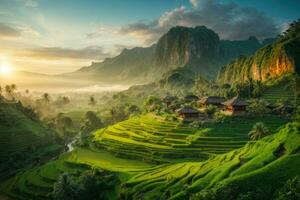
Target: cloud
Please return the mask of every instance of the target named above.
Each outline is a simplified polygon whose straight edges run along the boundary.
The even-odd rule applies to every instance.
[[[111,55],[109,54],[104,52],[102,48],[97,46],[90,46],[85,48],[79,49],[74,49],[58,47],[42,47],[27,49],[22,50],[16,53],[16,56],[25,57],[33,57],[47,59],[81,59],[92,60],[90,59],[97,60],[101,60]]]
[[[202,1],[191,0],[193,7],[191,10],[184,7],[180,7],[165,13],[157,19],[150,22],[140,22],[127,25],[120,30],[121,33],[129,35],[138,39],[144,38],[144,42],[149,44],[155,42],[163,34],[168,31],[171,27],[179,25],[182,26],[192,27],[200,25],[204,25],[212,29],[218,33],[222,39],[233,39],[231,40],[245,39],[251,36],[255,36],[261,39],[274,36],[280,32],[280,30],[275,23],[272,18],[269,17],[264,13],[254,8],[247,7],[243,7],[235,3],[220,3],[215,0],[200,0]]]
[[[20,29],[4,23],[0,23],[0,39],[13,39],[21,37],[22,34],[22,30]]]
[[[30,7],[37,7],[39,2],[38,1],[40,0],[24,0],[25,2],[25,6]]]
[[[190,0],[190,4],[191,3],[193,7],[197,7],[199,2],[199,0]]]

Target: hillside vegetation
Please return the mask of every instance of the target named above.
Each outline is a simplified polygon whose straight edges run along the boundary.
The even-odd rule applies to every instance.
[[[260,49],[256,51],[254,55],[246,57],[247,56],[242,56],[231,63],[223,67],[220,71],[216,82],[223,83],[227,83],[244,82],[251,79],[253,80],[266,81],[271,78],[275,79],[286,73],[300,73],[300,62],[299,58],[300,52],[300,22],[298,21],[291,25],[291,26],[284,35],[279,37],[275,42]]]
[[[228,180],[229,174],[234,172],[243,174],[248,170],[253,171],[267,164],[264,159],[275,162],[276,158],[269,155],[271,149],[276,149],[282,142],[287,150],[284,155],[296,154],[296,147],[299,143],[298,137],[294,130],[300,126],[292,125],[288,126],[279,133],[262,141],[248,143],[247,134],[255,122],[263,121],[273,134],[286,121],[280,117],[272,116],[265,118],[232,118],[220,124],[204,124],[203,128],[194,128],[190,126],[151,115],[146,115],[139,117],[134,117],[107,128],[96,131],[91,137],[87,146],[75,148],[72,152],[61,155],[59,159],[20,173],[16,176],[2,183],[0,187],[5,194],[17,199],[49,199],[54,185],[63,173],[67,173],[78,178],[84,172],[93,169],[101,169],[109,171],[115,174],[122,183],[115,183],[115,189],[109,199],[117,199],[120,194],[126,199],[140,199],[141,195],[146,199],[155,199],[162,195],[166,200],[176,197],[180,199],[188,197],[190,193],[199,192],[203,183],[207,187],[214,184],[218,180]],[[293,171],[289,171],[288,175],[282,179],[292,176]],[[236,166],[241,165],[239,171]],[[266,142],[270,144],[266,148]],[[286,138],[289,133],[290,139]]]
[[[147,161],[154,163],[161,163],[176,162],[186,160],[206,160],[211,155],[224,153],[234,149],[242,147],[248,140],[247,135],[254,124],[258,121],[263,121],[273,132],[283,124],[285,120],[279,117],[273,116],[266,118],[232,118],[223,123],[218,124],[212,123],[203,124],[203,128],[197,129],[179,122],[169,121],[154,118],[148,115],[140,117],[135,117],[104,129],[97,131],[93,140],[95,146],[115,154],[116,156]]]
[[[36,119],[34,114],[29,110],[25,108],[20,104],[16,103],[8,103],[1,99],[0,102],[0,163],[0,170],[1,178],[4,178],[14,173],[18,169],[27,165],[33,162],[39,162],[48,156],[53,156],[62,150],[62,146],[56,143],[52,133],[44,127],[40,121]]]
[[[162,74],[171,73],[173,69],[183,68],[190,75],[197,73],[201,73],[206,79],[214,79],[220,67],[242,54],[243,55],[250,55],[267,42],[259,43],[255,37],[251,37],[247,40],[235,41],[226,41],[220,40],[218,34],[204,26],[199,26],[192,28],[178,26],[172,28],[159,39],[157,43],[149,47],[143,48],[138,47],[130,49],[125,49],[118,55],[114,57],[105,59],[103,62],[93,62],[90,66],[84,67],[77,71],[69,74],[65,74],[61,77],[74,78],[78,78],[92,80],[96,80],[102,82],[115,83],[117,82],[134,84],[148,83],[162,79]]]
[[[133,177],[125,184],[123,189],[124,195],[127,199],[138,199],[142,197],[144,199],[188,199],[192,196],[196,199],[237,199],[244,193],[251,191],[248,195],[249,198],[258,199],[271,199],[275,195],[274,191],[283,185],[285,181],[299,174],[300,156],[300,137],[299,133],[300,123],[293,123],[280,130],[277,134],[267,137],[260,141],[254,142],[250,142],[241,149],[235,150],[223,155],[219,155],[205,162],[188,162],[171,165],[159,168],[152,171],[139,174]]]

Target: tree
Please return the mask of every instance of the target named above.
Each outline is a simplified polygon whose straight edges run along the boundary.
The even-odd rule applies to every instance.
[[[252,129],[249,133],[248,135],[251,140],[257,140],[262,138],[268,135],[269,135],[269,131],[268,130],[264,125],[262,122],[259,122],[255,124]]]
[[[58,180],[56,184],[55,182],[53,193],[52,192],[53,198],[55,200],[73,200],[77,199],[79,192],[78,188],[70,176],[71,175],[64,173],[66,174],[61,175]]]
[[[295,105],[297,105],[298,99],[298,97],[300,93],[300,80],[299,75],[295,74],[292,77],[292,79],[288,87],[289,87],[293,90],[294,96],[294,101]]]
[[[195,83],[194,88],[195,92],[201,96],[205,95],[207,93],[208,85],[209,84],[207,80],[205,80],[202,76],[198,75],[195,80]]]
[[[136,114],[140,114],[141,112],[138,106],[134,105],[129,105],[126,107],[126,111],[127,115]]]
[[[10,85],[6,85],[5,87],[5,91],[7,95],[8,96],[12,98],[12,89]]]
[[[262,100],[255,99],[251,101],[250,102],[247,108],[248,112],[256,116],[259,115],[257,116],[262,116],[268,112],[267,103],[266,101]]]
[[[258,80],[254,82],[252,91],[251,92],[251,96],[255,98],[257,98],[261,96],[263,91],[263,83],[262,85],[261,81],[258,81]]]
[[[97,103],[94,97],[92,95],[89,100],[89,105],[91,106],[95,106]]]
[[[70,99],[66,96],[63,96],[62,99],[63,104],[65,105],[70,103]]]
[[[298,176],[295,177],[287,181],[283,188],[279,190],[277,195],[276,200],[296,200],[300,199],[300,177]]]
[[[96,114],[95,112],[89,111],[87,112],[86,113],[84,119],[82,121],[81,131],[85,134],[89,133],[100,128],[104,127],[104,125],[101,120]]]
[[[216,106],[212,105],[208,105],[204,111],[207,116],[212,117],[216,112],[218,108]]]
[[[144,101],[144,105],[147,111],[159,111],[161,109],[162,105],[162,103],[161,99],[155,96],[150,96]]]
[[[42,98],[45,104],[48,105],[50,102],[50,95],[48,93],[44,93],[42,96]]]

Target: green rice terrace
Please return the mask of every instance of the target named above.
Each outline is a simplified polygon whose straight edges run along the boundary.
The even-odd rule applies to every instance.
[[[117,174],[122,183],[115,187],[114,195],[121,194],[123,199],[158,199],[162,195],[167,199],[184,199],[188,196],[190,191],[199,191],[203,188],[208,188],[221,181],[227,184],[239,181],[246,181],[251,182],[251,177],[256,173],[270,173],[274,170],[279,168],[286,162],[299,162],[299,136],[294,133],[299,126],[294,125],[290,128],[283,129],[280,133],[258,142],[248,142],[248,133],[257,121],[262,121],[272,133],[276,133],[281,125],[288,121],[278,116],[271,116],[260,118],[231,117],[222,123],[205,123],[200,129],[193,128],[189,125],[174,121],[168,121],[153,115],[149,114],[138,117],[133,117],[127,120],[94,132],[90,139],[89,145],[85,147],[77,147],[72,151],[63,154],[57,159],[35,168],[21,172],[1,184],[1,192],[15,199],[49,199],[54,184],[62,173],[68,173],[77,176],[86,170],[95,169],[103,169]],[[272,153],[277,147],[285,142],[290,146],[284,146],[287,150],[286,154],[292,154],[279,161]],[[286,138],[287,132],[291,132],[292,137]],[[117,196],[113,196],[109,199],[117,199]],[[268,167],[271,162],[273,167]],[[296,173],[294,170],[288,173]]]
[[[279,80],[276,80],[274,83],[272,82],[266,85],[266,87],[261,97],[271,103],[275,103],[280,100],[287,101],[295,102],[295,94],[294,90],[292,86],[292,81],[290,76],[285,76],[287,77],[283,77]],[[299,105],[300,101],[299,98],[297,98],[297,102]]]

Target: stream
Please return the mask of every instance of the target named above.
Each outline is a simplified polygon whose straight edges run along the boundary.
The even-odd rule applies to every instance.
[[[68,148],[67,152],[71,152],[74,148],[74,144],[76,141],[76,139],[73,140],[67,144],[67,148]]]

